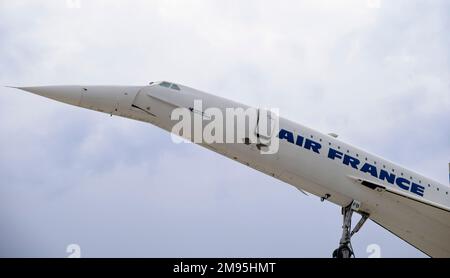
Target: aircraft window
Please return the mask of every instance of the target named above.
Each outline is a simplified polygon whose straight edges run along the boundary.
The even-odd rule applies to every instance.
[[[429,187],[432,185],[428,184],[428,188]]]
[[[374,161],[374,165],[377,165],[377,163],[378,162]]]
[[[338,146],[338,150],[339,149],[342,147]]]
[[[348,153],[351,151],[347,150],[347,154]]]
[[[439,188],[437,186],[437,191],[439,191]]]
[[[383,168],[386,168],[385,164],[384,166],[383,164]]]
[[[159,85],[163,87],[170,88],[171,84],[172,83],[167,82],[163,81],[165,82],[161,82]]]
[[[403,173],[401,173],[401,176],[403,176]]]
[[[180,89],[178,85],[176,84],[172,84],[171,89],[174,89],[180,91]]]

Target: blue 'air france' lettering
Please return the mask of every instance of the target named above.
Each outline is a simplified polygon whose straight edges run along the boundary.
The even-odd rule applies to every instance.
[[[410,192],[419,196],[424,196],[425,187],[421,186],[402,177],[398,177],[394,174],[382,169],[378,170],[376,166],[369,163],[362,163],[359,159],[343,153],[330,147],[327,157],[332,160],[341,160],[344,165],[360,171],[385,182],[395,185],[399,188]],[[281,128],[278,136],[280,140],[285,140],[290,143],[319,154],[322,148],[321,144],[317,142],[299,135],[295,137],[293,132]]]
[[[354,168],[381,180],[397,186],[403,190],[409,191],[419,196],[423,196],[424,194],[425,187],[417,184],[405,178],[401,177],[396,177],[396,175],[388,172],[382,169],[379,172],[376,166],[366,162],[359,169],[358,166],[361,162],[360,160],[349,155],[343,153],[332,148],[330,148],[328,154],[328,158],[335,160],[337,159],[342,160],[343,164]]]
[[[308,150],[310,150],[318,154],[320,154],[320,149],[322,148],[321,144],[317,142],[307,138],[306,139],[303,137],[299,135],[298,134],[295,140],[294,139],[294,133],[283,129],[281,129],[278,135],[279,139],[288,141],[290,143],[295,144],[300,147],[302,147]]]

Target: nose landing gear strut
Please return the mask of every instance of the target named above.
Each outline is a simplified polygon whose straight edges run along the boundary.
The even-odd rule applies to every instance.
[[[363,212],[359,212],[360,202],[353,200],[351,204],[346,207],[343,207],[342,210],[343,217],[342,236],[340,240],[339,246],[333,253],[333,258],[348,258],[355,257],[351,243],[351,238],[354,234],[358,232],[363,225],[365,223],[369,216],[368,214]],[[351,228],[351,223],[353,211],[357,211],[361,216],[361,218],[352,231]]]

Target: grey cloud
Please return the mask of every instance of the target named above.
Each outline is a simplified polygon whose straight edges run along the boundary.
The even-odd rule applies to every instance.
[[[145,84],[150,81],[169,79],[252,105],[272,105],[280,108],[282,115],[325,132],[338,132],[341,138],[424,173],[446,184],[449,147],[449,74],[447,2],[382,1],[379,9],[369,9],[364,1],[350,1],[338,4],[333,1],[248,1],[100,1],[81,1],[82,9],[68,9],[64,1],[2,1],[0,5],[0,82],[5,85],[76,84]],[[327,257],[338,243],[340,231],[340,208],[304,195],[292,187],[192,144],[173,145],[168,134],[146,124],[79,109],[6,88],[0,88],[0,193],[0,257],[64,257],[67,244],[78,243],[86,257],[116,256],[171,257],[184,256]],[[375,224],[370,222],[353,240],[357,255],[365,257],[367,244],[378,243],[384,257],[421,257],[421,253]]]

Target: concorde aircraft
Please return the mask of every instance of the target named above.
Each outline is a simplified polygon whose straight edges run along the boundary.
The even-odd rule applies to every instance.
[[[246,135],[256,135],[257,141],[245,139],[231,143],[197,142],[202,146],[287,183],[302,191],[318,196],[323,201],[329,201],[341,207],[343,216],[342,235],[339,246],[333,253],[333,257],[343,258],[354,257],[351,241],[351,237],[360,230],[366,220],[370,219],[431,257],[450,257],[450,188],[433,180],[380,157],[340,141],[336,134],[324,134],[276,115],[261,108],[256,108],[257,117],[245,119]],[[61,102],[114,115],[125,117],[150,123],[170,132],[179,121],[173,120],[172,113],[175,109],[185,108],[195,117],[201,116],[203,128],[212,118],[207,114],[208,108],[217,108],[223,111],[228,108],[237,108],[248,109],[248,106],[185,86],[170,82],[153,82],[146,86],[59,86],[17,87],[23,90]],[[352,230],[352,213],[360,214],[361,218]],[[277,140],[278,147],[275,152],[262,152],[267,148]],[[202,108],[194,108],[195,101],[202,101]],[[262,129],[261,123],[273,123]]]

